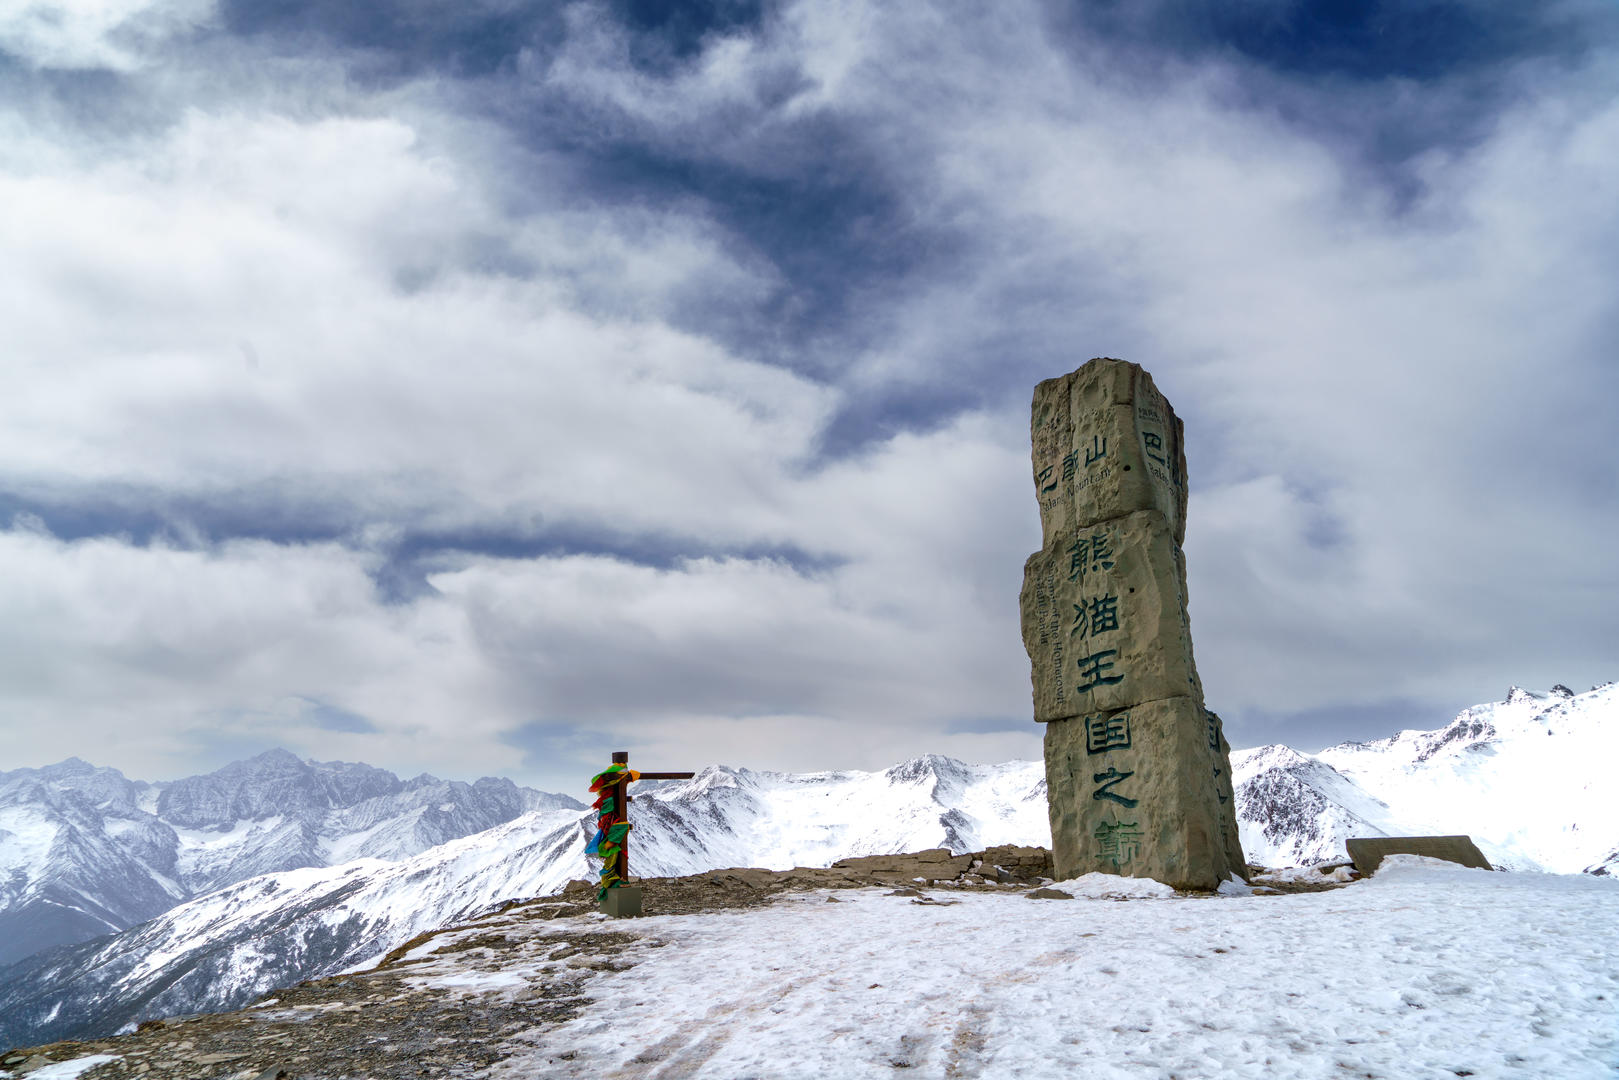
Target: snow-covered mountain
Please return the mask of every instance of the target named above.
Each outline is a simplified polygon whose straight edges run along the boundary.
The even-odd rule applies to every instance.
[[[1312,863],[1345,856],[1344,839],[1354,836],[1468,833],[1495,865],[1514,869],[1602,873],[1619,872],[1619,687],[1611,683],[1577,694],[1562,685],[1540,694],[1513,687],[1505,700],[1467,708],[1445,727],[1434,731],[1404,731],[1384,740],[1338,745],[1311,756],[1277,744],[1233,753],[1233,772],[1243,847],[1251,861],[1273,866]]]
[[[583,808],[575,799],[517,787],[507,779],[485,778],[473,784],[443,781],[426,774],[404,782],[390,772],[359,764],[306,762],[278,749],[210,773],[165,783],[132,782],[115,769],[94,767],[76,758],[44,768],[0,772],[0,965],[52,946],[86,940],[141,923],[186,900],[264,873],[347,863],[358,858],[398,860],[543,808]]]
[[[317,814],[318,821],[372,822],[363,828],[322,832],[231,826],[177,847],[168,881],[206,881],[206,837],[258,836],[262,858],[276,852],[272,837],[294,837],[299,858],[354,856],[360,860],[326,868],[318,862],[226,885],[112,937],[51,950],[0,971],[0,1046],[109,1030],[148,1017],[232,1007],[278,985],[366,965],[419,933],[467,918],[509,899],[547,894],[591,873],[583,851],[591,816],[576,809],[541,809],[390,863],[370,856],[397,857],[425,837],[360,799],[343,811]],[[1619,743],[1619,689],[1610,684],[1579,695],[1558,686],[1545,695],[1514,689],[1504,701],[1470,708],[1442,729],[1335,747],[1313,755],[1274,745],[1232,754],[1244,849],[1251,861],[1278,867],[1344,857],[1344,839],[1355,835],[1469,833],[1498,866],[1566,872],[1619,871],[1619,786],[1613,774]],[[947,847],[959,853],[1003,843],[1049,845],[1042,763],[1032,761],[980,767],[929,755],[877,773],[774,774],[712,766],[689,781],[638,785],[631,869],[641,876],[671,876],[730,866],[827,865],[842,857]],[[172,803],[184,820],[269,821],[246,815],[296,803],[290,796],[237,804],[232,781],[195,785]],[[122,852],[136,870],[162,861],[147,855],[137,827],[169,829],[183,841],[194,825],[152,824],[122,811],[94,837]],[[0,846],[0,874],[10,860]]]
[[[414,936],[514,899],[556,892],[570,879],[591,876],[583,848],[593,827],[589,812],[549,810],[530,813],[483,833],[452,841],[400,862],[362,860],[338,867],[279,872],[240,882],[169,910],[146,924],[99,941],[53,949],[0,972],[0,1047],[117,1028],[145,1018],[234,1007],[275,986],[368,964]],[[1043,774],[1039,762],[983,767],[931,755],[876,773],[850,772],[786,775],[710,766],[690,781],[637,785],[631,869],[641,876],[670,876],[729,866],[826,865],[843,857],[947,847],[963,852],[997,844],[1043,842],[1048,835]]]

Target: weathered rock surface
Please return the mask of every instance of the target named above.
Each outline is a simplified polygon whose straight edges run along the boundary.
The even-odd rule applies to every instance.
[[[1042,723],[1121,708],[1140,702],[1180,696],[1202,696],[1192,651],[1184,583],[1184,559],[1161,512],[1149,510],[1079,529],[1075,537],[1034,554],[1027,560],[1021,599],[1024,640],[1033,661],[1035,716]]]
[[[1442,836],[1414,836],[1349,838],[1346,842],[1350,858],[1356,870],[1363,875],[1372,875],[1386,856],[1398,854],[1409,854],[1444,860],[1464,866],[1488,870],[1494,869],[1468,835],[1446,835]]]
[[[1218,717],[1206,709],[1192,649],[1183,551],[1187,492],[1182,423],[1144,370],[1133,364],[1102,357],[1036,387],[1031,415],[1032,470],[1042,518],[1043,548],[1028,559],[1020,602],[1024,643],[1031,660],[1035,719],[1046,724],[1045,757],[1056,877],[1100,872],[1149,877],[1181,889],[1214,889],[1231,874],[1246,875],[1235,818],[1228,754]]]
[[[1050,548],[1056,539],[1069,540],[1076,529],[1143,510],[1156,509],[1168,520],[1174,544],[1184,543],[1186,498],[1183,426],[1146,371],[1138,365],[1102,357],[1065,376],[1044,381],[1036,388],[1031,423],[1033,469],[1042,522],[1043,548]]]
[[[1056,878],[1065,879],[1092,872],[1150,877],[1180,889],[1212,889],[1238,868],[1230,864],[1234,853],[1242,866],[1229,787],[1229,766],[1217,728],[1212,728],[1206,711],[1192,698],[1183,696],[1144,703],[1118,712],[1049,723],[1044,742],[1049,791],[1062,793],[1050,801],[1054,837],[1064,837],[1070,849],[1057,846]]]

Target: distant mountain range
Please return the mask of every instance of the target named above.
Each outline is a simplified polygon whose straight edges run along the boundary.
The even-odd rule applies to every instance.
[[[146,923],[97,940],[57,946],[0,970],[0,1047],[107,1031],[150,1017],[236,1007],[279,985],[365,965],[422,931],[459,921],[511,899],[544,895],[591,873],[583,852],[591,821],[575,801],[492,780],[455,785],[425,777],[407,783],[365,766],[319,765],[278,752],[159,789],[78,762],[0,775],[0,868],[11,894],[35,898],[14,926],[54,906],[109,926],[146,906],[168,905]],[[1611,684],[1579,695],[1560,687],[1539,695],[1514,688],[1505,701],[1468,709],[1443,728],[1306,754],[1279,745],[1233,753],[1239,823],[1249,860],[1275,867],[1342,857],[1347,836],[1465,832],[1502,867],[1602,874],[1619,870],[1619,787],[1612,775],[1619,744],[1619,696]],[[711,766],[689,781],[638,785],[631,869],[641,876],[680,875],[726,866],[826,865],[843,857],[945,847],[961,853],[1003,843],[1049,845],[1042,766],[1034,761],[982,767],[928,755],[878,773],[775,774]],[[480,813],[500,819],[476,833]],[[277,872],[246,876],[257,865]]]
[[[142,923],[183,902],[260,874],[342,864],[361,858],[399,860],[540,809],[584,809],[576,799],[518,787],[508,779],[484,778],[471,785],[423,775],[404,782],[390,772],[360,764],[306,762],[281,749],[205,774],[167,783],[132,782],[115,769],[95,767],[76,758],[49,767],[0,772],[0,967],[53,945],[82,941]]]
[[[569,879],[593,877],[583,851],[594,824],[590,813],[554,809],[531,812],[488,831],[457,839],[394,863],[369,858],[339,866],[272,873],[245,880],[175,907],[143,925],[95,941],[56,947],[0,971],[0,1047],[109,1031],[151,1017],[225,1009],[246,1003],[267,990],[316,975],[367,965],[418,933],[468,918],[508,900],[558,892]],[[1038,763],[974,766],[930,755],[878,773],[850,772],[786,775],[710,766],[690,781],[637,785],[630,867],[639,876],[672,876],[729,866],[827,865],[845,856],[899,852],[946,846],[962,852],[1005,843],[1042,842],[1047,834],[1044,782]]]
[[[1242,843],[1250,861],[1272,866],[1307,864],[1344,856],[1344,838],[1360,836],[1464,833],[1472,836],[1493,864],[1508,869],[1600,874],[1619,872],[1619,688],[1611,683],[1577,694],[1562,685],[1540,694],[1513,687],[1504,701],[1469,707],[1442,729],[1404,732],[1374,742],[1342,744],[1310,756],[1277,744],[1232,753]]]

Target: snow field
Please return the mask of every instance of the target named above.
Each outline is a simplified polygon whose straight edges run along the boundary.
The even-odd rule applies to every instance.
[[[1015,893],[934,893],[940,903],[923,903],[873,890],[807,894],[765,909],[612,922],[643,940],[622,952],[632,970],[594,975],[584,990],[596,1003],[578,1020],[541,1032],[490,1074],[497,1077],[884,1077],[1142,1078],[1153,1077],[1596,1078],[1619,1074],[1619,883],[1586,877],[1488,873],[1410,860],[1344,890],[1276,897],[1032,900]]]

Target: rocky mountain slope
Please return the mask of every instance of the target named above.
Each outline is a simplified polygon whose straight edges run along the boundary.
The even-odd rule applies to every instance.
[[[307,762],[278,749],[204,775],[155,784],[129,780],[119,772],[73,759],[48,767],[0,772],[0,966],[54,945],[82,941],[139,924],[184,901],[263,873],[338,865],[359,858],[398,860],[542,808],[582,808],[575,799],[517,787],[508,779],[485,778],[473,784],[443,781],[426,774],[404,782],[390,772],[360,764]]]
[[[1610,683],[1578,694],[1561,685],[1541,694],[1513,687],[1503,701],[1469,707],[1443,728],[1431,731],[1405,730],[1387,739],[1338,745],[1311,756],[1277,744],[1233,753],[1233,773],[1243,845],[1250,860],[1267,865],[1307,864],[1345,856],[1344,839],[1355,836],[1465,833],[1472,836],[1493,864],[1510,869],[1602,874],[1619,871],[1619,783],[1614,763],[1619,760],[1619,686]]]
[[[95,942],[57,948],[0,971],[0,1044],[44,1041],[167,1015],[234,1007],[273,987],[370,963],[416,934],[459,921],[511,899],[545,895],[591,873],[583,848],[592,828],[590,815],[568,810],[536,811],[479,834],[452,841],[400,862],[361,860],[341,866],[274,873],[243,881],[179,906],[138,927]],[[924,757],[878,773],[849,772],[789,775],[710,767],[689,781],[637,785],[631,859],[636,875],[675,876],[726,866],[825,866],[842,857],[942,847],[966,852],[1045,833],[1045,787],[1038,763],[972,767],[945,757]]]

